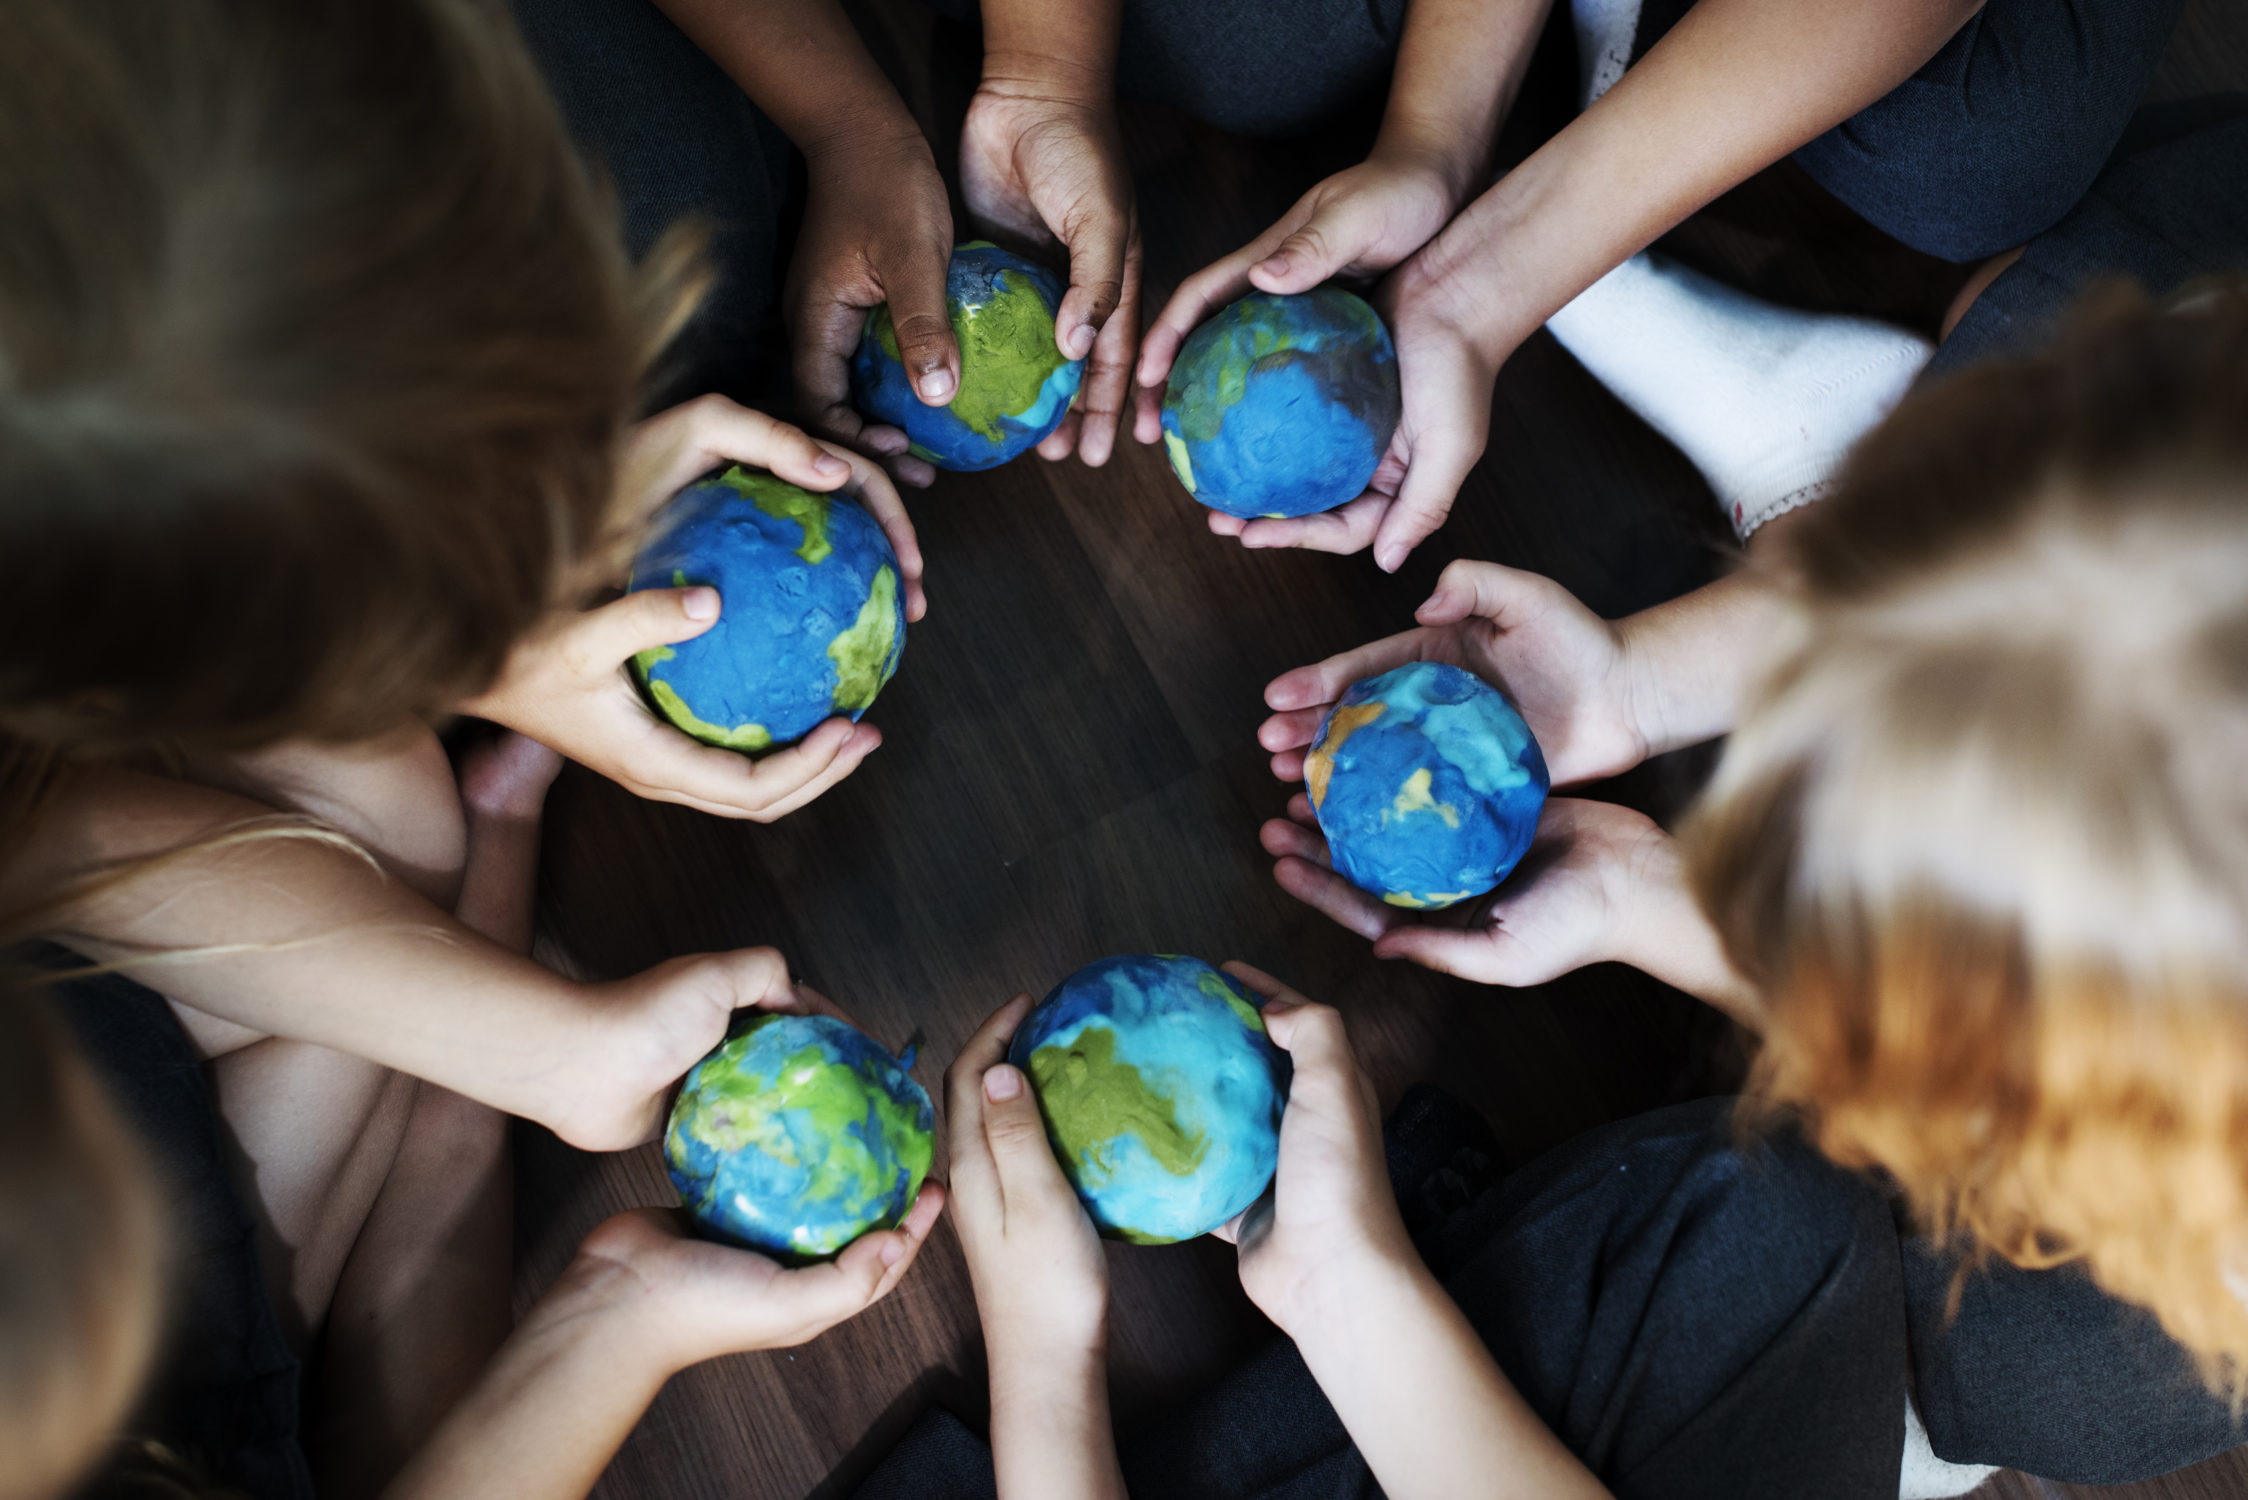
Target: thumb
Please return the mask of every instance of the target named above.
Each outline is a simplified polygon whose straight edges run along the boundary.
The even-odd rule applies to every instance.
[[[982,1080],[984,1130],[1004,1195],[1011,1197],[1046,1186],[1041,1179],[1060,1176],[1035,1096],[1023,1071],[1003,1061],[986,1071]]]
[[[1388,507],[1373,541],[1374,561],[1384,572],[1395,573],[1411,551],[1443,525],[1460,488],[1482,451],[1485,439],[1484,425],[1478,422],[1471,430],[1449,425],[1436,432],[1417,432],[1410,462],[1394,501]]]
[[[638,590],[587,613],[582,620],[586,666],[605,670],[641,652],[691,639],[709,630],[721,616],[721,594],[708,584],[679,587]]]
[[[1544,602],[1545,592],[1555,587],[1545,576],[1498,564],[1458,558],[1445,567],[1430,597],[1415,611],[1418,622],[1432,626],[1451,624],[1472,616],[1484,617],[1506,628],[1536,604]]]
[[[933,407],[948,404],[960,386],[961,358],[948,313],[946,283],[949,255],[924,253],[898,257],[875,268],[884,290],[900,357],[920,401]]]
[[[1322,210],[1284,239],[1271,255],[1250,269],[1249,278],[1260,290],[1277,294],[1292,294],[1307,291],[1339,273],[1343,267],[1356,258],[1362,248],[1344,216],[1333,210]]]
[[[1099,333],[1119,306],[1123,295],[1131,227],[1128,213],[1105,211],[1084,215],[1065,244],[1069,254],[1070,284],[1056,313],[1056,342],[1062,353],[1074,361],[1090,355]]]

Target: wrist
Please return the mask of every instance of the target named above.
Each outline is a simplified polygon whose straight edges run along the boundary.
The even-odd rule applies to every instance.
[[[642,1390],[649,1401],[671,1375],[695,1361],[673,1346],[671,1323],[654,1304],[655,1290],[628,1265],[580,1251],[518,1325],[513,1342],[534,1356],[554,1362],[592,1363],[621,1390]]]
[[[1445,1295],[1409,1241],[1397,1246],[1368,1246],[1354,1254],[1324,1257],[1318,1270],[1304,1279],[1280,1308],[1266,1310],[1311,1363],[1350,1359],[1399,1319],[1403,1313],[1432,1295]]]
[[[818,175],[848,174],[860,170],[886,171],[923,164],[932,175],[936,171],[933,154],[917,124],[894,93],[886,88],[873,100],[836,108],[814,125],[803,128],[791,138],[805,157],[808,171]]]
[[[1393,114],[1385,119],[1367,162],[1395,175],[1425,179],[1444,196],[1447,220],[1472,197],[1482,170],[1484,152],[1480,142],[1463,139],[1455,132],[1412,119],[1399,119]]]
[[[977,91],[997,98],[1058,104],[1084,110],[1106,110],[1114,104],[1113,66],[1104,66],[1075,57],[1031,49],[1013,48],[987,50]]]

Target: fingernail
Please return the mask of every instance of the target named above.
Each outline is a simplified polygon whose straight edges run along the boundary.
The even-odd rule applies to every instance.
[[[821,475],[829,477],[846,477],[850,471],[848,463],[832,454],[822,453],[813,463],[814,470]]]
[[[1440,587],[1420,606],[1416,613],[1423,613],[1437,608],[1446,602],[1450,594],[1450,587]]]
[[[940,367],[924,374],[919,383],[919,390],[923,401],[931,403],[940,403],[949,398],[953,390],[953,379],[949,370]]]
[[[1096,339],[1095,330],[1088,324],[1081,323],[1071,331],[1064,351],[1072,360],[1084,358],[1090,351]]]
[[[1405,559],[1406,549],[1400,544],[1392,544],[1379,550],[1377,554],[1377,566],[1386,572],[1394,573]]]
[[[877,1253],[884,1267],[894,1266],[904,1257],[906,1246],[899,1240],[894,1238],[884,1242]]]
[[[987,1098],[995,1102],[1003,1102],[1016,1098],[1022,1091],[1022,1076],[1018,1069],[1006,1064],[1000,1064],[988,1070],[984,1077],[984,1087]]]
[[[1266,1015],[1283,1015],[1297,1008],[1296,1002],[1281,998],[1276,998],[1265,1002],[1261,1008],[1262,1013]]]
[[[687,618],[698,621],[716,619],[720,610],[720,596],[715,589],[707,587],[698,587],[688,590],[681,598],[682,609]]]

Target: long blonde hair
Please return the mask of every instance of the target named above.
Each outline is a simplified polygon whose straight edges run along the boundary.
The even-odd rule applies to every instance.
[[[1927,1226],[2032,1267],[2079,1259],[2114,1293],[2152,1308],[2221,1384],[2248,1371],[2248,672],[2248,294],[2238,285],[2203,292],[2182,312],[2111,293],[2043,355],[1977,369],[1913,397],[1859,451],[1838,494],[1805,519],[1792,549],[1802,628],[1747,711],[1684,838],[1691,876],[1735,963],[1763,992],[1771,1024],[1753,1079],[1762,1099],[1800,1108],[1830,1155],[1891,1173]]]

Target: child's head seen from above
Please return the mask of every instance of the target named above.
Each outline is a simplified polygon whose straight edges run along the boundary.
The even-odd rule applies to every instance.
[[[2153,1307],[2190,1348],[2248,1369],[2248,291],[2248,288],[2233,285],[2162,312],[2117,293],[2034,358],[1982,366],[1914,396],[1858,451],[1837,495],[1805,517],[1790,542],[1802,627],[1745,711],[1686,840],[1697,893],[1770,1013],[1756,1080],[1764,1096],[1802,1107],[1831,1154],[1893,1173],[1922,1216],[2029,1265],[2081,1255],[2110,1290]]]
[[[612,211],[575,156],[541,80],[498,7],[461,0],[26,0],[0,38],[0,545],[12,575],[0,603],[0,730],[55,745],[252,744],[290,733],[342,739],[380,730],[482,688],[523,629],[575,581],[575,566],[604,535],[615,443],[676,274],[635,277],[619,249]]]

